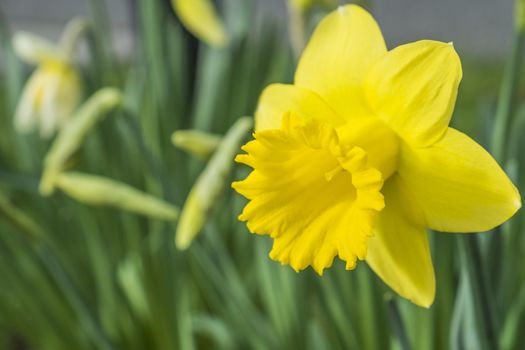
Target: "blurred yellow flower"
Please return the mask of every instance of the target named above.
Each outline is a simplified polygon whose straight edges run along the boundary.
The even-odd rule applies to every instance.
[[[15,34],[13,40],[14,48],[19,57],[28,63],[38,65],[23,89],[14,117],[15,129],[21,133],[28,133],[38,128],[42,137],[50,137],[63,125],[79,104],[82,96],[82,88],[80,76],[73,64],[71,58],[72,48],[77,36],[83,29],[85,25],[85,21],[75,19],[67,26],[59,45],[55,45],[42,38],[29,33],[21,32]]]
[[[269,257],[298,270],[311,266],[321,275],[337,255],[345,261],[348,269],[355,268],[357,259],[366,260],[375,272],[399,294],[419,305],[428,307],[434,300],[435,281],[426,228],[449,232],[487,231],[509,219],[521,206],[520,194],[500,167],[484,149],[463,133],[448,127],[462,74],[460,59],[451,44],[426,40],[403,45],[388,51],[378,25],[369,13],[357,5],[347,5],[331,13],[319,24],[303,54],[296,70],[294,85],[271,84],[262,94],[256,114],[255,139],[242,147],[247,153],[236,158],[254,169],[244,181],[232,183],[235,189],[250,200],[240,217],[253,233],[270,235],[275,241]]]
[[[320,6],[328,7],[328,8],[336,6],[338,2],[337,0],[289,0],[289,4],[295,8],[303,12],[308,10],[312,7],[317,5]]]
[[[76,108],[80,101],[81,95],[81,83],[78,75],[76,71],[69,63],[57,61],[46,61],[38,67],[29,79],[24,88],[15,113],[15,127],[18,132],[23,133],[32,132],[37,126],[40,131],[41,136],[47,138],[53,135],[64,123]]]
[[[290,5],[300,10],[306,10],[310,7],[311,7],[314,1],[312,0],[289,0]]]
[[[228,44],[228,36],[224,27],[224,25],[218,16],[210,0],[171,0],[173,8],[183,25],[193,34],[201,40],[212,46],[222,47]]]

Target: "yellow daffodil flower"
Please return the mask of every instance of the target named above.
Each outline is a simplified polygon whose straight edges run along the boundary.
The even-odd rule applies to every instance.
[[[16,110],[14,119],[15,129],[21,133],[28,133],[38,128],[42,137],[50,137],[63,125],[79,104],[82,96],[82,88],[80,76],[73,64],[71,58],[74,42],[79,34],[85,27],[85,20],[75,19],[68,24],[59,45],[55,45],[42,38],[29,33],[21,32],[14,34],[13,43],[15,51],[21,59],[31,64],[39,65],[27,82],[23,90]]]
[[[254,169],[245,180],[233,183],[233,188],[250,200],[240,216],[252,233],[271,235],[274,241],[270,257],[299,271],[311,265],[321,275],[336,256],[345,261],[347,270],[354,268],[358,259],[365,260],[378,275],[399,294],[426,308],[434,301],[435,281],[426,228],[447,232],[472,232],[489,230],[509,219],[522,205],[518,191],[492,157],[468,136],[448,126],[451,118],[462,73],[460,60],[452,44],[426,40],[410,43],[388,51],[378,25],[369,13],[357,5],[347,5],[331,13],[317,27],[298,64],[293,85],[274,84],[266,88],[259,100],[254,139],[241,148],[247,153],[237,156],[237,161],[248,165]]]
[[[171,0],[172,6],[179,19],[187,30],[201,40],[212,46],[222,47],[228,44],[228,36],[222,22],[216,12],[211,1],[209,0]]]
[[[47,61],[39,66],[29,79],[25,86],[15,113],[15,127],[18,132],[23,133],[28,133],[38,128],[42,137],[47,138],[53,135],[65,122],[79,104],[81,95],[80,93],[81,85],[78,75],[73,67],[68,63],[57,61]]]

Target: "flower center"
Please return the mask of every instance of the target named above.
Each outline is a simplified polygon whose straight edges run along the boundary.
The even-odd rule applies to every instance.
[[[397,171],[398,164],[399,144],[399,137],[383,121],[378,118],[372,117],[365,117],[363,118],[357,118],[338,128],[337,132],[341,143],[348,145],[356,145],[362,148],[367,152],[369,165],[379,170],[382,174],[385,181],[394,173]]]
[[[233,187],[250,200],[239,218],[247,223],[250,232],[269,235],[275,240],[270,256],[284,264],[289,264],[298,271],[310,265],[319,273],[332,264],[333,258],[337,255],[346,262],[346,268],[354,268],[357,259],[365,259],[367,240],[371,233],[375,216],[384,206],[383,195],[379,192],[384,181],[381,172],[368,164],[367,152],[359,146],[341,143],[337,131],[331,126],[313,120],[303,121],[289,114],[283,117],[282,128],[255,132],[255,139],[242,148],[248,153],[237,156],[236,160],[252,167],[254,171],[243,181],[234,183]]]

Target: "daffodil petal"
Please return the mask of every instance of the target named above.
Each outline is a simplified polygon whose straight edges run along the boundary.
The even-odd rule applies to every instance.
[[[340,117],[330,108],[318,94],[307,89],[292,85],[282,84],[272,84],[265,88],[260,98],[255,116],[255,129],[258,131],[269,129],[278,129],[281,125],[283,116],[288,112],[293,112],[296,116],[306,119],[316,119],[334,125],[340,125],[345,121]]]
[[[200,39],[212,46],[222,47],[228,44],[228,37],[223,24],[216,12],[210,0],[172,0],[173,6],[180,20],[187,29]]]
[[[368,102],[376,114],[384,120],[407,141],[422,146],[429,145],[438,140],[446,131],[452,114],[456,99],[458,87],[462,76],[461,62],[452,44],[434,41],[424,40],[400,46],[390,51],[374,63],[367,76],[366,93]]]
[[[395,176],[386,182],[383,188],[385,199],[385,208],[379,215],[373,236],[369,239],[368,250],[366,260],[369,265],[382,280],[400,295],[423,307],[428,307],[432,304],[435,294],[435,278],[423,215],[406,186],[401,181],[399,177]]]
[[[443,138],[430,147],[420,149],[408,147],[403,147],[399,166],[399,173],[414,194],[425,215],[427,223],[432,229],[448,232],[480,232],[489,230],[509,219],[521,206],[521,201],[519,193],[508,177],[488,152],[466,135],[450,127]]]
[[[39,129],[40,135],[44,138],[48,138],[52,136],[58,128],[60,115],[61,103],[69,104],[67,100],[62,101],[60,98],[60,93],[63,74],[58,68],[56,71],[47,73],[47,77],[45,87],[43,87],[42,95],[40,99],[40,117],[39,121],[40,125]]]
[[[50,67],[48,73],[49,77],[42,98],[40,126],[40,132],[42,137],[49,137],[62,127],[69,118],[75,111],[79,104],[82,96],[82,87],[80,77],[78,73],[72,65],[65,63],[56,62]]]
[[[295,76],[295,84],[319,93],[334,109],[347,119],[357,116],[369,116],[370,112],[364,103],[364,99],[362,87],[365,74],[371,64],[386,52],[386,46],[379,27],[371,15],[361,7],[354,5],[339,6],[340,7],[322,20],[316,29],[299,62]]]
[[[46,39],[28,32],[21,31],[14,33],[12,41],[14,50],[18,57],[19,57],[27,63],[34,64],[38,64],[47,61],[67,61],[67,58],[61,50],[55,45]]]
[[[244,181],[232,183],[235,190],[250,200],[239,217],[253,233],[270,235],[275,241],[269,257],[284,264],[289,264],[297,271],[311,266],[321,275],[324,268],[331,266],[333,258],[337,255],[346,262],[347,269],[354,268],[357,260],[365,257],[367,239],[371,233],[375,217],[384,206],[383,197],[380,191],[382,184],[382,174],[377,170],[367,166],[366,152],[358,147],[346,148],[339,145],[336,131],[331,127],[313,120],[303,122],[300,118],[287,115],[283,120],[283,128],[255,132],[255,139],[242,148],[248,153],[237,156],[236,160],[255,169]]]
[[[43,68],[38,68],[31,76],[24,87],[15,112],[14,123],[15,130],[20,133],[30,133],[35,127],[40,118],[40,102],[38,97],[42,92],[43,88],[43,84],[45,81],[45,77],[41,72]]]

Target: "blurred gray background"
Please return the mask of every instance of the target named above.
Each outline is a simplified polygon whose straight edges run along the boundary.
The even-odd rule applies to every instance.
[[[421,39],[434,39],[448,42],[452,40],[460,54],[489,60],[501,58],[510,48],[513,22],[513,0],[372,0],[373,11],[381,26],[390,48],[398,44]],[[49,38],[56,38],[67,20],[76,15],[87,13],[87,5],[85,0],[0,0],[0,5],[14,30],[22,29],[37,32]],[[113,33],[117,54],[126,56],[133,48],[133,37],[131,33],[130,10],[130,0],[106,0],[112,17]],[[258,11],[265,10],[277,17],[284,16],[284,0],[258,0],[261,5]],[[159,1],[157,0],[137,0],[141,1]]]

